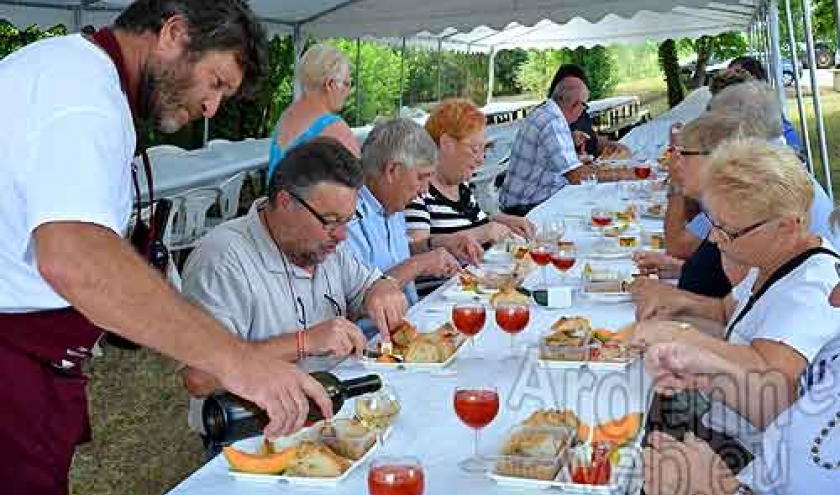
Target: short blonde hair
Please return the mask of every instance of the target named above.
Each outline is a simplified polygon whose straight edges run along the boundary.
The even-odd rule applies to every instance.
[[[299,87],[304,93],[319,90],[328,80],[340,77],[342,69],[349,68],[349,62],[344,53],[333,47],[323,44],[316,44],[309,48],[298,62],[295,74],[295,80]]]
[[[789,147],[770,143],[765,140],[750,138],[737,138],[721,144],[712,155],[704,179],[704,199],[711,197],[723,201],[752,216],[765,219],[792,216],[800,219],[807,228],[810,220],[810,209],[814,195],[813,185],[808,174],[795,154]]]
[[[425,125],[426,130],[436,144],[440,146],[440,138],[444,133],[455,139],[462,139],[471,134],[485,129],[486,123],[486,117],[476,105],[467,99],[451,98],[443,101],[434,107]]]

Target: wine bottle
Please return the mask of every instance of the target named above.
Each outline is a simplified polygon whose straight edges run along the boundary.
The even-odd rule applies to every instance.
[[[268,423],[269,419],[267,413],[254,404],[231,393],[223,393],[206,398],[202,408],[202,420],[206,436],[216,444],[228,444],[238,440],[260,434]],[[332,403],[333,413],[338,413],[347,399],[378,391],[383,386],[380,375],[372,374],[342,381],[330,372],[315,372],[310,375],[323,386]],[[306,422],[312,424],[324,418],[319,406],[309,399],[309,411]]]
[[[154,210],[153,218],[149,221],[151,222],[153,235],[148,255],[148,259],[149,263],[160,271],[166,277],[169,260],[169,252],[163,240],[166,228],[171,212],[173,204],[170,199],[163,198],[157,201]]]

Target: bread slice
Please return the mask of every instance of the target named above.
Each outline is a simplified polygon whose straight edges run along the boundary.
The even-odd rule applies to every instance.
[[[522,422],[522,426],[539,427],[568,427],[573,428],[576,432],[580,424],[580,421],[574,412],[570,410],[543,409],[533,412],[526,420]]]
[[[371,447],[375,444],[376,438],[376,434],[361,424],[358,420],[342,418],[331,420],[331,429],[323,433],[321,439],[323,443],[340,456],[353,460],[357,460],[364,456]]]
[[[506,287],[490,297],[490,305],[495,308],[502,304],[516,304],[527,305],[531,302],[529,297],[521,293],[512,287]]]
[[[587,333],[591,328],[590,322],[587,318],[574,316],[576,317],[562,317],[555,322],[552,326],[551,329],[555,331],[570,331],[573,333]]]
[[[443,362],[451,356],[450,347],[455,347],[439,339],[435,339],[428,336],[423,336],[414,340],[408,348],[405,354],[405,361],[411,363],[439,363]]]
[[[335,453],[326,446],[322,444],[313,442],[303,442],[298,447],[297,456],[287,469],[284,474],[290,476],[318,478],[335,478],[341,476],[351,465],[351,461]]]
[[[391,341],[396,348],[406,349],[417,336],[418,332],[416,328],[408,322],[404,321],[398,327],[391,332]]]
[[[502,450],[502,455],[542,458],[552,458],[558,455],[568,442],[568,439],[557,431],[552,431],[537,429],[526,429],[515,432],[508,438]]]

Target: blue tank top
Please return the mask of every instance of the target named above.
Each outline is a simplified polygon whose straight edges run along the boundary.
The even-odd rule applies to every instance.
[[[277,166],[284,157],[287,152],[297,146],[313,139],[320,135],[326,127],[334,123],[342,120],[340,116],[331,113],[324,114],[315,119],[306,130],[302,133],[288,146],[284,149],[278,145],[278,137],[280,126],[276,127],[271,140],[269,156],[267,181],[273,176]]]

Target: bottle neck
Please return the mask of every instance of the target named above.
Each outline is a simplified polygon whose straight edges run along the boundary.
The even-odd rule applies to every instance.
[[[380,376],[375,374],[372,374],[346,380],[342,382],[347,397],[354,397],[378,391],[382,388],[382,381]]]

